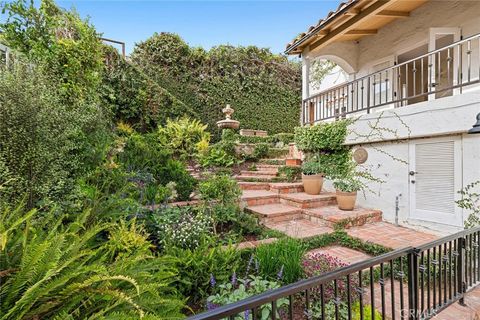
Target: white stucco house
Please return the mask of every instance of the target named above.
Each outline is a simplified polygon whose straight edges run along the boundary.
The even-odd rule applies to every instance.
[[[287,45],[286,54],[302,56],[303,100],[301,121],[304,126],[347,117],[359,117],[353,124],[347,141],[354,149],[362,147],[368,151],[368,160],[364,165],[377,177],[386,182],[372,186],[377,193],[358,197],[360,206],[382,209],[385,221],[426,228],[444,233],[461,229],[468,214],[454,203],[460,198],[458,191],[468,184],[480,179],[480,134],[468,134],[480,111],[480,1],[450,0],[349,0]],[[314,90],[310,83],[310,65],[314,59],[328,59],[338,64],[348,76],[343,83],[323,86],[319,92]]]

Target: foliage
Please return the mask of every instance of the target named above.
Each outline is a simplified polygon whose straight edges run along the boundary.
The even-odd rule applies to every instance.
[[[229,102],[235,109],[234,117],[246,128],[267,130],[271,134],[291,131],[298,121],[300,101],[300,67],[298,63],[288,61],[285,57],[272,54],[269,50],[255,47],[234,47],[225,45],[212,48],[208,51],[191,47],[178,36],[170,33],[156,34],[136,46],[131,56],[132,62],[164,88],[177,97],[181,97],[183,102],[197,112],[202,122],[207,124],[215,134],[216,122],[224,117],[220,110]]]
[[[196,210],[189,207],[182,207],[178,208],[163,208],[151,213],[148,225],[150,230],[155,238],[155,242],[163,249],[174,246],[185,249],[190,249],[194,250],[207,240],[211,232],[212,221],[210,217],[201,210]]]
[[[352,156],[351,151],[349,147],[345,147],[334,152],[326,153],[320,153],[313,156],[314,161],[316,161],[321,168],[322,166],[325,176],[330,179],[334,179],[341,178],[347,176],[351,173],[354,168],[356,164],[352,160]]]
[[[195,112],[176,97],[171,94],[157,83],[146,75],[141,70],[125,60],[114,48],[105,47],[105,63],[100,93],[103,104],[106,105],[113,115],[114,121],[118,122],[122,121],[134,126],[137,131],[144,132],[153,131],[159,126],[164,125],[169,118],[188,116],[192,117],[196,116]]]
[[[208,297],[207,302],[207,308],[210,310],[215,309],[216,307],[240,301],[252,296],[260,294],[266,291],[272,290],[280,287],[280,283],[276,281],[270,281],[258,276],[251,275],[245,279],[237,279],[236,274],[234,274],[230,282],[218,285],[216,289],[217,293]],[[265,304],[258,308],[255,319],[259,319],[266,320],[271,318],[272,308],[271,304]],[[286,307],[289,303],[285,297],[277,300],[277,308],[275,318],[280,318],[279,311]],[[237,315],[233,318],[241,320],[248,320],[253,318],[249,310],[244,313]],[[216,285],[213,277],[212,284]]]
[[[265,143],[259,143],[255,145],[252,156],[253,156],[253,159],[260,159],[265,157],[269,154],[269,150],[270,150],[269,144]]]
[[[331,74],[332,72],[337,66],[336,64],[329,60],[321,59],[318,59],[314,60],[311,66],[310,79],[311,84],[312,82],[314,87],[319,88],[321,83],[325,78],[327,76]]]
[[[350,319],[355,320],[361,320],[360,309],[360,304],[358,301],[352,304],[351,311],[352,315],[349,319],[348,307],[348,306],[345,302],[341,302],[338,306],[338,318],[336,318],[335,301],[330,301],[324,304],[325,313],[323,316],[322,313],[321,305],[319,302],[315,303],[309,311],[309,316],[314,319],[329,319],[348,320]],[[375,309],[375,314],[374,319],[372,319],[372,309],[371,305],[363,305],[363,319],[368,320],[379,320],[383,319],[382,314]]]
[[[223,149],[222,149],[220,145],[216,144],[216,145],[212,146],[206,154],[200,156],[199,161],[202,167],[206,168],[213,167],[232,167],[236,162],[236,158],[228,153]]]
[[[104,223],[87,225],[89,212],[78,215],[73,221],[69,222],[52,213],[43,217],[36,217],[35,211],[25,212],[21,206],[14,209],[5,208],[0,214],[3,228],[8,232],[2,232],[2,247],[0,251],[0,270],[2,270],[2,285],[0,289],[0,319],[65,319],[69,318],[88,319],[99,317],[108,317],[113,314],[124,315],[135,315],[139,318],[148,313],[150,318],[161,317],[178,317],[183,304],[176,296],[170,285],[176,271],[171,259],[166,257],[155,257],[150,251],[145,235],[134,227],[114,227]],[[111,235],[104,243],[98,243],[99,236],[106,233]]]
[[[175,189],[178,195],[178,200],[187,200],[194,189],[196,184],[195,180],[186,170],[185,165],[181,162],[172,159],[171,153],[160,144],[157,136],[153,133],[142,135],[135,133],[126,138],[122,152],[117,154],[118,162],[122,165],[124,169],[135,174],[134,182],[140,187],[146,187],[150,184],[166,186],[169,182],[175,182]]]
[[[285,146],[294,141],[294,133],[279,133],[265,137],[261,136],[247,136],[237,135],[236,140],[240,143],[254,144],[259,143],[267,143],[273,146],[278,146],[276,145]]]
[[[0,164],[6,169],[0,171],[0,185],[4,185],[0,197],[15,202],[27,194],[27,204],[31,209],[41,198],[45,202],[58,200],[71,193],[74,188],[74,180],[97,163],[98,153],[92,144],[100,144],[105,136],[103,121],[97,114],[88,112],[93,106],[84,104],[84,109],[74,109],[63,101],[55,81],[47,77],[36,68],[25,66],[19,62],[13,69],[0,72],[0,154]]]
[[[273,279],[278,278],[278,273],[281,272],[283,273],[282,279],[284,283],[292,283],[298,280],[303,276],[303,272],[301,264],[302,259],[305,252],[305,246],[300,241],[290,238],[284,238],[272,243],[259,246],[256,250],[255,257],[258,261],[260,269],[260,274],[266,278]]]
[[[211,175],[199,183],[198,189],[200,198],[205,201],[210,202],[216,202],[223,205],[226,205],[238,202],[239,198],[241,194],[241,190],[236,181],[228,176],[221,174],[216,175]]]
[[[296,127],[295,130],[295,142],[298,149],[307,153],[317,153],[337,151],[341,151],[344,147],[343,145],[348,132],[347,129],[348,125],[351,124],[351,120],[342,120],[334,122],[326,123],[323,122],[317,125],[312,126]]]
[[[204,142],[208,143],[210,139],[210,134],[204,130],[206,130],[208,125],[203,125],[200,121],[186,117],[175,120],[167,119],[166,125],[162,127],[159,127],[158,132],[159,139],[162,145],[171,150],[173,155],[181,159],[191,159],[199,152],[198,145]]]
[[[335,180],[333,184],[336,189],[340,191],[349,193],[356,192],[363,189],[363,184],[357,179],[353,177],[346,177],[346,178]]]
[[[313,175],[322,174],[324,173],[324,169],[321,164],[321,163],[315,160],[316,159],[313,159],[303,162],[301,169],[302,167],[302,173],[305,175]]]
[[[233,247],[224,247],[210,243],[205,243],[193,250],[171,247],[167,248],[166,253],[176,258],[176,267],[179,272],[173,284],[172,285],[179,290],[182,295],[190,298],[190,303],[197,303],[211,294],[210,278],[213,273],[219,282],[226,282],[234,271],[238,270],[240,265],[240,252]]]
[[[278,173],[280,177],[281,176],[285,177],[288,182],[294,182],[300,179],[302,171],[302,168],[298,166],[283,166],[278,169]]]
[[[344,263],[337,258],[324,253],[314,253],[308,255],[303,259],[302,264],[305,275],[308,278],[320,275],[346,266],[349,264]],[[345,300],[348,294],[346,281],[343,279],[337,279],[337,296]],[[327,301],[331,299],[335,298],[335,290],[334,283],[332,282],[324,285],[324,297]],[[350,288],[354,288],[358,287],[358,276],[353,275],[350,279]],[[321,294],[319,288],[312,289],[312,295],[318,296]]]
[[[480,225],[480,195],[477,190],[480,185],[480,180],[469,184],[462,189],[458,192],[463,198],[455,202],[460,208],[465,209],[470,211],[469,215],[465,223],[465,228],[472,228]]]
[[[3,39],[8,46],[25,54],[32,61],[54,79],[60,83],[62,98],[67,102],[86,111],[79,102],[90,100],[96,100],[99,86],[101,81],[103,65],[103,46],[93,26],[87,21],[82,20],[76,12],[63,10],[57,7],[53,0],[42,0],[39,7],[36,7],[33,1],[21,0],[16,0],[2,4],[7,17],[5,22],[0,24],[0,29]]]

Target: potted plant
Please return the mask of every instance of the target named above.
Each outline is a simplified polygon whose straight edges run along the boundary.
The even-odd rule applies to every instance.
[[[323,184],[323,174],[321,166],[318,162],[313,160],[310,160],[303,163],[302,168],[302,182],[306,193],[312,195],[317,195],[321,192]]]
[[[336,190],[336,196],[337,200],[338,208],[342,210],[346,210],[350,211],[354,209],[356,201],[357,195],[357,191],[362,190],[362,183],[358,179],[351,177],[347,177],[334,181],[334,186]]]

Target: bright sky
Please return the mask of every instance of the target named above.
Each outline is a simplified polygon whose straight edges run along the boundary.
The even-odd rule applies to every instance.
[[[99,32],[102,32],[104,37],[126,42],[127,54],[131,52],[135,43],[145,40],[155,32],[173,32],[178,34],[192,46],[201,46],[208,49],[213,46],[221,44],[244,45],[253,45],[270,48],[274,53],[283,52],[286,44],[298,34],[307,30],[310,25],[315,24],[331,10],[337,9],[339,1],[324,0],[310,1],[273,1],[269,0],[257,1],[152,1],[76,0],[56,0],[61,7],[68,8],[75,7],[82,17],[89,16]]]

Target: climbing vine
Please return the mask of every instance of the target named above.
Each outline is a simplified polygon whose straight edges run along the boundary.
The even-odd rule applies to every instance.
[[[267,130],[271,134],[282,132],[292,132],[299,119],[301,96],[301,76],[299,63],[289,62],[286,57],[273,54],[267,49],[263,49],[252,46],[246,47],[237,47],[222,45],[208,50],[191,47],[175,34],[163,33],[155,34],[150,38],[138,44],[131,57],[132,63],[148,75],[164,88],[194,110],[199,116],[202,122],[208,124],[210,132],[216,131],[216,121],[223,118],[221,110],[228,102],[235,110],[234,118],[240,121],[243,128]]]

